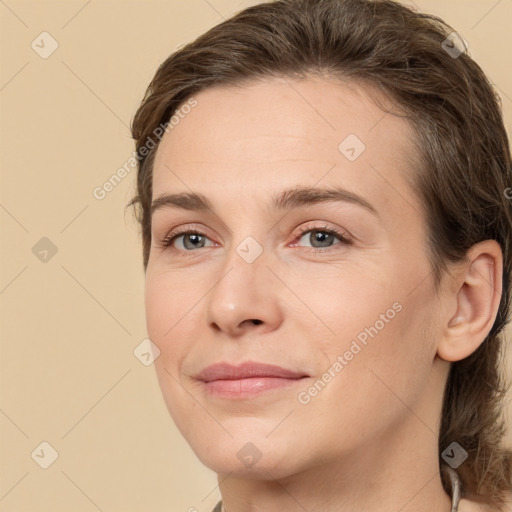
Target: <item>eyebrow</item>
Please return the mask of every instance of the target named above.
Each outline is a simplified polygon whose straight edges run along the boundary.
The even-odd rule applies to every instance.
[[[379,218],[379,212],[366,199],[352,192],[340,187],[319,188],[305,187],[295,187],[297,188],[287,189],[272,197],[270,203],[271,209],[278,210],[293,209],[299,207],[322,203],[337,202],[341,202],[355,204],[362,207]],[[160,196],[153,201],[151,207],[151,214],[158,210],[165,208],[177,208],[195,211],[201,211],[214,210],[213,206],[204,194],[183,192],[175,194],[165,194]]]

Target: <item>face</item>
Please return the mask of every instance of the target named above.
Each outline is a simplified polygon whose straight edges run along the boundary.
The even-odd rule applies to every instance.
[[[334,460],[389,438],[411,419],[410,409],[429,407],[429,381],[436,349],[433,327],[435,297],[427,255],[424,213],[410,186],[412,143],[412,132],[405,119],[386,114],[370,99],[366,88],[315,78],[299,81],[274,78],[240,87],[212,87],[195,96],[198,104],[161,140],[154,163],[152,241],[146,276],[146,308],[148,335],[161,352],[154,363],[165,401],[175,423],[201,461],[218,473],[285,476]],[[221,362],[250,372],[242,375],[230,367],[207,373],[205,368]],[[177,194],[200,194],[209,207],[187,198],[168,197]],[[274,365],[292,373],[254,367],[243,363]]]

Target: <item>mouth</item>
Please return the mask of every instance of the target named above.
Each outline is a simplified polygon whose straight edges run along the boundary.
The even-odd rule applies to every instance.
[[[207,392],[211,395],[223,398],[236,399],[248,399],[269,392],[282,390],[295,386],[310,376],[303,372],[287,369],[276,365],[248,362],[238,366],[225,363],[219,363],[206,367],[195,378],[202,383]]]

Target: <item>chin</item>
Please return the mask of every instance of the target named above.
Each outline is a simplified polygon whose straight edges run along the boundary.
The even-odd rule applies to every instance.
[[[305,454],[297,454],[297,446],[289,439],[290,444],[277,436],[273,439],[268,437],[268,428],[263,435],[254,434],[248,435],[247,431],[231,432],[232,438],[225,432],[217,438],[210,437],[205,433],[203,440],[208,438],[208,444],[202,443],[196,444],[187,440],[197,457],[206,467],[219,474],[229,474],[233,477],[267,480],[284,477],[301,470],[300,461],[293,456]]]
[[[233,478],[242,478],[260,480],[271,480],[277,478],[281,478],[288,475],[292,472],[291,468],[282,466],[276,461],[274,457],[266,457],[265,460],[261,459],[254,463],[246,462],[242,462],[238,459],[236,450],[227,455],[219,453],[208,453],[196,454],[203,465],[218,474],[228,475]]]

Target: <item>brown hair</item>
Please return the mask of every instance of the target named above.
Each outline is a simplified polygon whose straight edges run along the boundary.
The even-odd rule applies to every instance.
[[[449,263],[463,260],[469,248],[482,240],[495,239],[500,245],[504,256],[503,291],[496,320],[486,339],[471,356],[452,364],[445,390],[439,438],[440,465],[442,451],[455,441],[467,451],[469,457],[457,469],[462,481],[464,496],[501,509],[504,495],[512,489],[512,453],[501,445],[504,432],[503,401],[507,388],[501,375],[503,331],[508,322],[511,293],[512,252],[512,211],[505,192],[512,183],[512,168],[509,144],[502,117],[500,100],[480,67],[464,52],[457,56],[446,42],[453,29],[438,17],[421,13],[391,0],[279,0],[249,7],[218,25],[171,55],[158,69],[133,120],[132,129],[139,161],[136,196],[131,201],[142,230],[144,269],[148,262],[151,240],[152,169],[156,148],[144,152],[146,142],[156,127],[167,122],[182,103],[205,88],[217,85],[236,85],[248,81],[272,76],[305,78],[310,74],[333,76],[368,84],[385,93],[409,118],[415,134],[414,146],[419,164],[411,178],[426,214],[430,260],[436,289],[444,272],[449,271]],[[442,471],[443,486],[449,494],[451,483]]]

